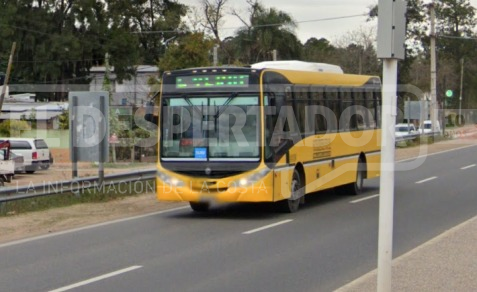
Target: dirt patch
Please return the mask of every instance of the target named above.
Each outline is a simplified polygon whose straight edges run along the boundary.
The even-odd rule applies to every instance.
[[[158,203],[153,193],[136,196],[127,197],[104,203],[88,203],[36,212],[0,218],[0,243],[46,234],[113,220],[128,217],[150,213],[172,208],[187,205],[184,203],[176,203],[164,202]]]
[[[0,242],[5,242],[65,230],[132,216],[149,213],[185,205],[185,203],[179,203],[157,202],[154,193],[123,198],[103,203],[93,203],[83,204],[18,215],[14,215],[0,218]],[[411,159],[415,157],[477,144],[477,139],[461,139],[441,142],[428,145],[423,145],[405,148],[397,148],[396,153],[396,160]],[[58,164],[47,171],[37,173],[32,176],[18,175],[11,186],[15,186],[16,181],[19,185],[46,181],[71,180],[71,166],[67,164]],[[97,169],[90,164],[82,165],[81,176],[97,175]],[[117,168],[113,169],[106,169],[106,173],[124,172],[131,169]],[[145,164],[136,168],[153,168],[155,164]]]

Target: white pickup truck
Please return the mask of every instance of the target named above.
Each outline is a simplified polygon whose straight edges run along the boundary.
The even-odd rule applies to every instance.
[[[0,142],[0,149],[2,159],[0,159],[0,186],[4,186],[4,182],[11,182],[13,175],[14,177],[15,169],[15,163],[14,161],[10,159],[10,142],[8,141],[2,141],[4,142]]]

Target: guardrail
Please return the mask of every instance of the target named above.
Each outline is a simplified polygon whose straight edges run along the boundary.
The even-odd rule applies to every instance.
[[[395,137],[395,141],[396,143],[405,141],[409,141],[414,140],[421,136],[422,134],[418,133],[420,134],[409,134],[401,136],[397,136]],[[425,133],[424,135],[426,135]]]
[[[76,193],[86,189],[96,188],[98,189],[124,183],[124,184],[133,183],[139,181],[145,181],[155,179],[157,171],[155,168],[150,170],[132,171],[132,172],[108,175],[104,176],[103,184],[100,185],[98,176],[79,178],[67,181],[50,182],[45,184],[41,184],[25,186],[0,188],[0,205],[5,202],[20,200],[51,195],[66,194]]]
[[[440,133],[415,133],[411,134],[407,134],[402,136],[399,136],[395,137],[395,141],[396,143],[410,141],[414,140],[420,137],[433,137],[438,136],[443,134]]]

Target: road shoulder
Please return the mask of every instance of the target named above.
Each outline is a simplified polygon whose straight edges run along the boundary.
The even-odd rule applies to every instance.
[[[392,265],[392,291],[477,291],[477,264],[476,260],[477,256],[477,250],[474,243],[477,242],[477,216],[454,227],[401,256],[393,260]],[[357,291],[377,291],[377,269],[363,276],[336,290],[340,292]]]

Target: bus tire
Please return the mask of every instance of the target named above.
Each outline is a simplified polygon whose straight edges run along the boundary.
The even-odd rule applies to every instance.
[[[364,188],[364,180],[366,177],[366,165],[365,163],[361,158],[358,163],[358,167],[356,175],[356,179],[355,182],[344,185],[337,188],[335,189],[337,190],[339,194],[346,195],[354,196],[358,195],[362,193]]]
[[[196,212],[207,212],[209,210],[210,204],[206,202],[189,202],[190,204],[191,209]]]
[[[281,210],[286,213],[292,213],[297,212],[301,203],[304,202],[303,195],[304,197],[304,183],[299,171],[295,169],[292,176],[291,185],[291,194],[290,198],[279,202]]]

